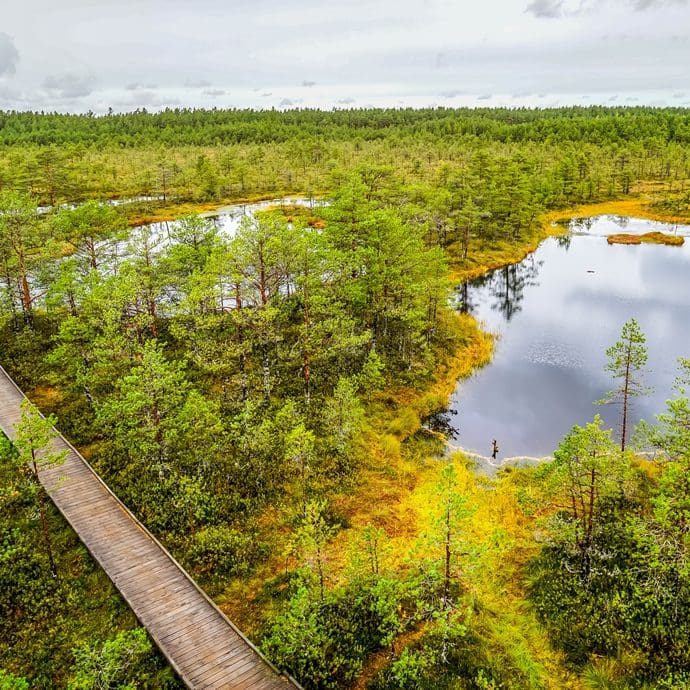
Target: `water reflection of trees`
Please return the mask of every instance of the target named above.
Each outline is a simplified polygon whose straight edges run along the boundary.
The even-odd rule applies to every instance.
[[[572,239],[572,234],[569,233],[567,234],[555,237],[558,246],[562,248],[566,251],[568,251],[571,245]]]
[[[443,434],[449,440],[454,440],[458,438],[458,432],[457,423],[451,418],[458,414],[457,410],[450,408],[426,417],[423,421],[423,426],[434,432]]]
[[[457,292],[458,308],[461,313],[475,313],[482,296],[486,296],[492,301],[491,308],[501,313],[506,321],[510,321],[514,315],[522,309],[525,288],[538,285],[537,276],[543,261],[537,261],[532,254],[523,261],[517,264],[508,265],[470,283],[466,282],[459,286]]]
[[[473,314],[476,310],[477,304],[472,301],[473,294],[477,286],[477,282],[476,280],[471,283],[468,281],[463,282],[457,289],[456,294],[456,307],[459,312],[465,314]]]
[[[594,224],[595,218],[593,217],[579,217],[570,219],[567,224],[568,228],[571,232],[589,232]]]

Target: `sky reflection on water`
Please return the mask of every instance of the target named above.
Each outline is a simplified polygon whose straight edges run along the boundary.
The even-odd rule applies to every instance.
[[[519,456],[539,457],[551,454],[571,426],[588,422],[599,412],[609,427],[617,428],[620,416],[617,407],[592,404],[615,385],[605,372],[606,349],[617,340],[623,323],[634,316],[647,336],[649,359],[645,382],[655,388],[652,395],[634,402],[633,415],[635,423],[641,418],[652,421],[671,395],[677,357],[690,357],[690,241],[681,247],[653,245],[608,245],[603,236],[621,231],[620,220],[609,216],[595,218],[588,229],[577,228],[567,242],[560,238],[548,238],[535,253],[517,265],[500,269],[467,288],[469,311],[498,336],[493,361],[470,379],[460,382],[451,400],[451,424],[457,432],[454,444],[485,456],[490,454],[492,439],[496,438],[500,449],[499,458]],[[690,234],[689,226],[663,226],[659,223],[630,219],[624,232],[647,232],[660,229],[681,234]]]

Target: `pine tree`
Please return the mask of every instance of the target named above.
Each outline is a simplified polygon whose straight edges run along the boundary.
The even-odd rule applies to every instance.
[[[620,384],[612,390],[598,403],[603,404],[613,403],[621,405],[621,452],[625,450],[629,414],[631,405],[631,398],[649,394],[651,389],[643,385],[641,375],[647,363],[648,356],[645,344],[646,339],[636,320],[634,318],[623,325],[620,339],[606,351],[609,361],[604,369],[612,374],[613,378],[621,380]]]

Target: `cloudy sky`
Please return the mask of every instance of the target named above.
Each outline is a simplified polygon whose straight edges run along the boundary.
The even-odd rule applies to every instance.
[[[400,106],[548,106],[565,104],[690,105],[690,0],[317,0],[0,0],[0,109],[21,109],[100,112],[171,107],[252,107],[256,108]]]

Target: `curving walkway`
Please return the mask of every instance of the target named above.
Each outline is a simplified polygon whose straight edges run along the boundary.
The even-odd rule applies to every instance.
[[[126,600],[172,666],[188,687],[204,689],[275,690],[300,687],[270,664],[206,595],[167,551],[126,508],[80,455],[61,435],[54,440],[55,448],[68,451],[65,464],[41,473],[41,480],[53,501]],[[25,396],[0,366],[0,427],[10,439],[14,437],[14,425],[20,417],[20,404]]]

